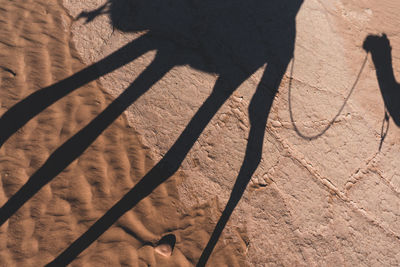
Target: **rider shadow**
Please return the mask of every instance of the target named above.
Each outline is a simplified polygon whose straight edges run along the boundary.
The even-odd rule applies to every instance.
[[[55,151],[39,170],[35,172],[21,189],[7,201],[0,211],[0,225],[4,222],[38,191],[85,151],[97,137],[135,101],[175,66],[186,65],[206,72],[218,74],[218,78],[211,93],[190,121],[176,141],[165,155],[125,196],[52,262],[47,266],[63,266],[69,263],[101,235],[119,218],[175,173],[206,126],[224,103],[242,83],[260,68],[267,64],[263,74],[249,105],[250,130],[244,160],[226,206],[198,262],[198,266],[205,265],[229,218],[244,192],[247,185],[261,160],[264,135],[268,115],[282,78],[293,55],[295,40],[295,18],[303,0],[251,0],[247,1],[235,0],[228,1],[194,0],[156,0],[148,1],[126,0],[111,0],[95,11],[80,14],[89,21],[101,14],[109,14],[114,28],[125,32],[148,31],[143,35],[104,59],[68,78],[33,94],[11,108],[0,120],[0,126],[5,125],[10,128],[0,135],[0,145],[19,128],[42,110],[64,96],[81,86],[129,62],[151,50],[158,51],[153,61],[123,93],[92,121]],[[203,60],[194,60],[190,53],[200,54]]]
[[[397,126],[400,127],[400,84],[396,81],[393,70],[391,49],[390,42],[385,33],[381,36],[377,35],[368,35],[364,41],[363,46],[364,50],[371,53],[372,58],[376,71],[377,78],[385,107],[385,115],[382,123],[381,138],[379,149],[380,150],[389,128],[389,115]],[[386,121],[386,130],[384,125]]]

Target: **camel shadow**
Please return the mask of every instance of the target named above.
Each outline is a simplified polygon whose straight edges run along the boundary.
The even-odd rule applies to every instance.
[[[364,50],[371,53],[372,58],[375,68],[379,86],[385,106],[385,115],[382,123],[381,138],[379,149],[380,150],[389,128],[389,115],[397,126],[400,127],[400,84],[396,81],[393,70],[391,49],[390,42],[386,34],[380,35],[368,35],[364,41],[363,46]],[[386,130],[384,125],[386,121]]]
[[[186,65],[206,72],[218,74],[218,78],[210,95],[192,118],[184,130],[166,154],[133,188],[82,235],[54,260],[47,266],[63,266],[69,263],[101,235],[119,218],[175,173],[206,126],[224,103],[242,83],[260,68],[267,65],[249,105],[250,130],[244,159],[227,204],[198,262],[198,266],[205,265],[224,228],[245,190],[247,185],[261,160],[263,142],[266,124],[271,107],[282,78],[293,55],[296,34],[295,19],[303,0],[251,0],[245,1],[233,0],[229,1],[191,0],[154,0],[150,1],[128,0],[111,0],[96,10],[80,14],[80,18],[86,18],[88,23],[100,14],[109,14],[114,28],[124,32],[147,31],[143,35],[112,54],[72,76],[51,86],[41,89],[15,105],[0,118],[0,128],[5,130],[0,133],[0,146],[4,143],[12,134],[45,108],[81,86],[126,64],[150,50],[157,50],[156,56],[153,61],[122,94],[84,128],[58,148],[17,193],[12,196],[0,210],[0,224],[2,224],[26,202],[88,148],[101,133],[133,103],[175,66]],[[201,60],[192,56],[193,53],[200,56]]]

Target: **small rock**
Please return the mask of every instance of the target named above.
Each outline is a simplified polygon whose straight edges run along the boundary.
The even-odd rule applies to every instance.
[[[281,127],[282,125],[280,121],[272,121],[272,126],[275,127]]]

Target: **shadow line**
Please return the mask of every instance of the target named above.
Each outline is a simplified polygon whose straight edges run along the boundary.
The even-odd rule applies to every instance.
[[[39,90],[35,92],[16,104],[3,114],[0,119],[0,147],[19,129],[25,125],[30,120],[52,104],[84,85],[95,80],[100,77],[132,61],[152,49],[151,43],[146,35],[140,37],[101,60],[82,70],[71,76],[52,85]]]
[[[221,216],[215,227],[205,248],[202,253],[196,266],[198,267],[205,266],[225,227],[231,215],[238,204],[248,184],[262,159],[262,151],[267,120],[276,94],[282,78],[285,72],[290,59],[289,57],[282,65],[268,65],[258,86],[255,93],[252,98],[249,106],[250,128],[246,150],[244,159],[229,199]]]
[[[193,117],[187,126],[166,154],[128,193],[111,208],[82,235],[75,241],[53,261],[45,266],[63,266],[68,264],[101,235],[126,212],[132,208],[141,200],[147,196],[155,189],[169,178],[177,171],[185,157],[209,122],[218,110],[245,78],[241,72],[238,72],[233,75],[229,75],[227,80],[223,75],[218,79],[215,85],[212,93],[206,100]]]
[[[102,112],[86,126],[52,153],[48,159],[30,178],[0,209],[0,226],[10,217],[26,202],[43,187],[83,153],[110,124],[122,114],[125,109],[144,93],[170,69],[170,63],[165,58],[157,57],[154,60],[132,84]]]
[[[389,128],[389,115],[386,109],[385,110],[384,119],[382,121],[381,132],[380,134],[381,138],[379,146],[378,151],[381,151],[381,149],[383,145],[383,143],[387,135]],[[385,126],[385,122],[386,124],[386,129]]]
[[[294,129],[298,136],[302,138],[310,141],[318,138],[325,134],[331,127],[340,115],[348,101],[354,90],[359,80],[366,63],[367,62],[368,54],[366,54],[360,69],[354,82],[342,105],[336,114],[327,125],[323,130],[316,134],[312,135],[307,135],[302,133],[300,129],[296,125],[293,113],[292,102],[291,103],[292,88],[293,72],[295,60],[295,57],[293,57],[291,67],[289,84],[288,89],[288,98],[289,112],[291,123]]]

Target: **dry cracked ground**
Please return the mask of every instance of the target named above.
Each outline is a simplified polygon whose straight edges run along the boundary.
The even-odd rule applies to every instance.
[[[294,55],[281,82],[269,115],[263,143],[262,159],[230,219],[209,262],[209,266],[397,266],[400,262],[400,175],[400,131],[392,117],[385,119],[384,85],[399,86],[395,79],[400,76],[400,2],[393,0],[374,1],[370,0],[305,0],[296,16],[296,37]],[[42,212],[47,216],[42,225],[35,214],[19,215],[33,218],[30,223],[18,224],[14,216],[2,227],[1,252],[4,257],[3,266],[33,266],[51,261],[77,238],[157,162],[162,159],[210,94],[218,76],[186,65],[174,67],[131,105],[120,119],[95,142],[77,163],[68,168],[77,169],[78,184],[103,185],[101,193],[94,191],[78,204],[87,203],[86,209],[75,207],[70,195],[56,203],[53,196],[56,188],[40,193],[45,200],[31,199],[32,208],[36,203],[54,203],[54,212]],[[132,212],[122,217],[118,223],[71,263],[75,266],[148,266],[190,266],[196,263],[228,199],[243,161],[250,127],[248,110],[250,101],[265,69],[265,64],[239,86],[213,117],[183,161],[179,172]],[[77,19],[81,13],[97,9],[107,2],[100,0],[64,0],[61,6],[51,7],[61,14],[54,20],[67,30],[62,41],[71,50],[68,70],[37,86],[41,87],[68,76],[87,65],[93,64],[132,41],[141,37],[145,32],[126,32],[114,27],[106,8],[91,20]],[[121,94],[149,65],[157,55],[154,49],[100,77],[94,86],[104,91],[98,107],[88,106],[83,93],[76,93],[71,103],[82,106],[82,111],[76,111],[76,126],[54,143],[61,144],[105,107],[108,100]],[[392,74],[383,77],[386,81],[378,81],[377,68],[373,56],[382,52],[374,50],[367,54],[362,46],[368,35],[378,35],[381,42],[385,33],[391,45],[391,58],[386,64]],[[68,233],[68,239],[59,234],[60,241],[52,248],[43,240],[47,238],[39,228],[54,222],[51,218],[67,214],[70,219],[62,224],[69,230],[53,229],[51,239],[57,238],[57,233]],[[86,172],[97,170],[85,165],[84,155],[105,153],[101,164],[108,166],[100,182]],[[165,234],[172,232],[177,236],[176,248],[170,258],[157,254],[156,243]],[[45,154],[30,165],[18,187],[43,163],[56,147],[48,146]],[[10,182],[3,172],[3,203],[18,189],[4,189]],[[110,186],[118,181],[117,175],[138,177],[124,180],[124,186]],[[82,212],[91,212],[90,219],[79,219]],[[10,2],[1,12],[9,12],[14,8]],[[139,172],[124,173],[124,165]],[[2,113],[13,105],[2,103]],[[135,242],[125,236],[136,232]],[[201,54],[193,52],[192,58],[202,58]],[[21,141],[10,139],[10,147]],[[7,142],[0,151],[6,155]],[[31,12],[27,5],[22,10],[27,14]],[[9,43],[0,42],[1,47],[10,47]],[[49,9],[45,1],[41,1],[45,10]],[[4,69],[13,69],[1,61]],[[132,132],[119,131],[128,127]],[[62,182],[58,187],[69,188]],[[29,93],[19,93],[21,98]],[[400,100],[394,96],[392,103]],[[125,151],[123,158],[118,151]],[[36,246],[31,252],[27,247]],[[90,161],[99,161],[95,156]]]

